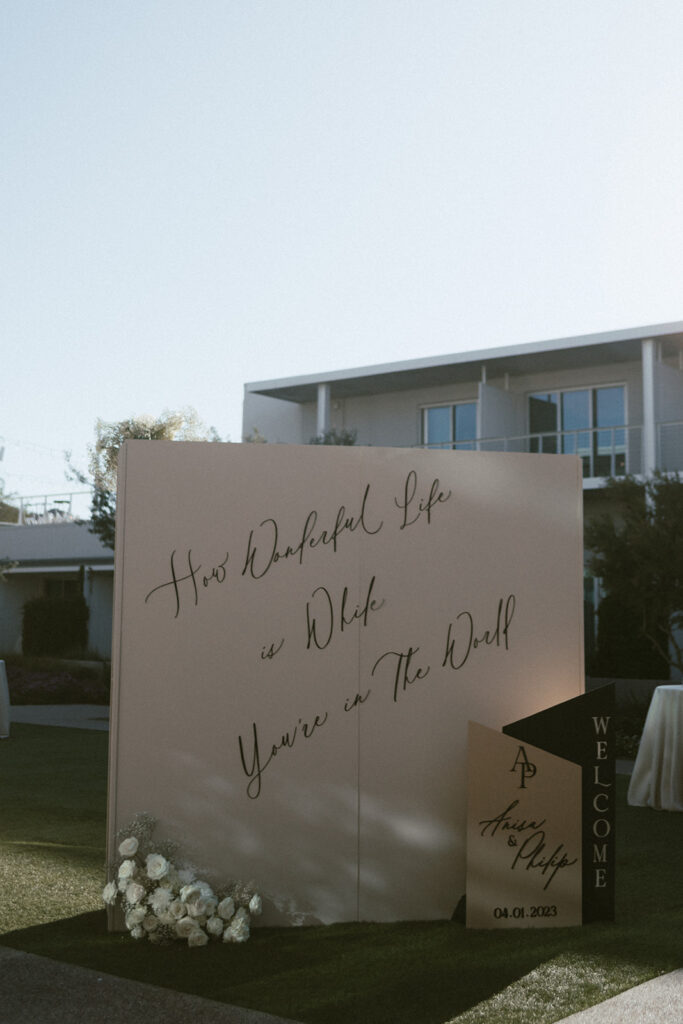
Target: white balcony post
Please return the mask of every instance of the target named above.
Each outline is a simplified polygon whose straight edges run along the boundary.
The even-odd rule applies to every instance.
[[[320,436],[325,434],[330,428],[330,387],[329,383],[319,383],[317,389],[317,435]]]
[[[643,400],[642,472],[646,476],[650,476],[656,468],[657,463],[656,458],[655,383],[656,342],[652,339],[643,339],[642,344],[642,376]]]

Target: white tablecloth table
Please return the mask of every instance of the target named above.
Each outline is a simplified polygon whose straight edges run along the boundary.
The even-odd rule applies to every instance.
[[[628,803],[635,806],[647,806],[663,810],[683,811],[683,685],[663,685],[655,689],[648,712],[628,791]]]
[[[10,702],[8,685],[5,664],[4,660],[0,660],[0,739],[9,738],[10,732]]]

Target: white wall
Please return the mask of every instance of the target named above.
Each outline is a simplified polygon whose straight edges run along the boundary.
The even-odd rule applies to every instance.
[[[85,587],[85,595],[90,611],[88,626],[88,649],[103,658],[108,660],[111,656],[113,602],[113,571],[88,572]]]
[[[655,362],[655,414],[658,422],[683,421],[683,371],[661,362]]]
[[[477,382],[472,382],[464,385],[446,385],[439,387],[415,389],[346,400],[343,404],[343,427],[357,430],[357,443],[361,445],[411,447],[421,444],[421,421],[422,409],[429,405],[452,402],[476,402],[478,395]]]
[[[270,443],[302,443],[303,439],[302,433],[303,413],[301,405],[244,391],[242,438],[236,439],[240,440],[256,431]]]
[[[481,438],[493,438],[521,436],[527,433],[527,405],[525,396],[517,392],[503,390],[499,387],[481,382],[479,388],[480,414],[479,412],[480,434]]]

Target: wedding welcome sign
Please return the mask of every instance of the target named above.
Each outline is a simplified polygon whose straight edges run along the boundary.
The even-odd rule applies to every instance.
[[[117,532],[108,840],[111,857],[117,831],[139,812],[149,812],[207,878],[253,880],[264,897],[263,923],[449,918],[465,887],[468,720],[483,721],[493,730],[583,693],[581,488],[580,461],[574,457],[315,446],[245,445],[132,441],[120,453]]]
[[[467,926],[472,928],[563,927],[581,924],[581,768],[546,752],[474,723],[470,723],[470,759],[468,821]]]
[[[579,925],[593,921],[614,919],[615,871],[615,755],[614,737],[615,687],[609,684],[505,726],[501,734],[470,721],[469,752],[467,884],[466,918],[469,928],[549,927]]]

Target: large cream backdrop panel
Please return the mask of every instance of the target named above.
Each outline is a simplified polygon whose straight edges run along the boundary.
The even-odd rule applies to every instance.
[[[268,898],[265,922],[283,921],[282,910],[304,921],[449,917],[465,887],[467,720],[472,719],[496,729],[583,691],[581,486],[579,461],[571,457],[314,446],[235,445],[129,441],[120,459],[109,811],[110,850],[115,832],[140,810],[159,818],[158,833],[179,840],[183,851],[214,880],[253,879]]]

